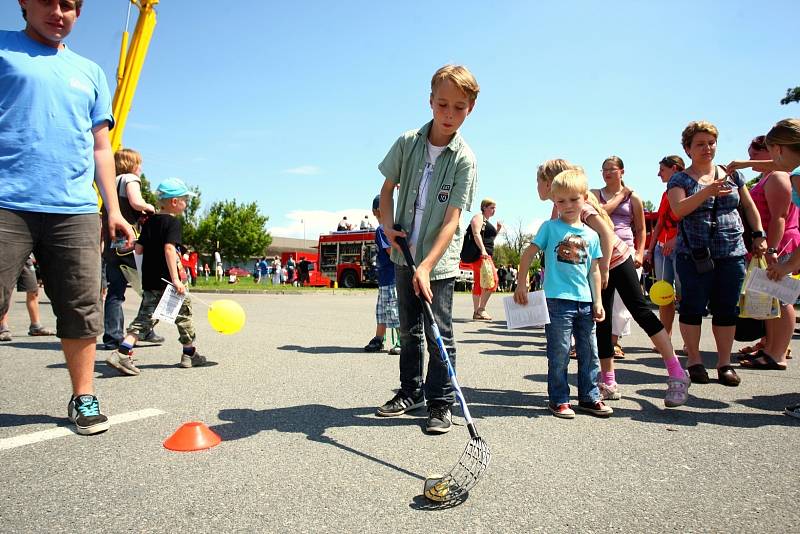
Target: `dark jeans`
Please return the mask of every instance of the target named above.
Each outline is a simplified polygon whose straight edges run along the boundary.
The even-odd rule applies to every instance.
[[[609,271],[609,279],[607,287],[601,291],[602,302],[605,313],[605,320],[597,325],[597,339],[599,359],[613,358],[614,348],[612,341],[612,314],[614,298],[614,290],[617,290],[621,299],[631,314],[635,322],[651,337],[663,330],[664,326],[656,315],[651,311],[643,294],[637,273],[632,258],[629,257],[625,262]]]
[[[698,274],[691,256],[686,253],[678,253],[676,260],[676,270],[681,281],[682,293],[679,305],[679,322],[691,325],[700,325],[707,308],[712,313],[712,324],[718,326],[735,326],[737,317],[740,292],[745,276],[745,261],[744,256],[721,258],[714,258],[714,270],[703,274]]]
[[[453,404],[455,400],[455,393],[451,385],[445,364],[442,360],[434,336],[424,317],[422,305],[413,289],[411,268],[396,265],[396,280],[400,326],[401,353],[400,358],[400,371],[401,391],[409,396],[417,397],[423,388],[428,403],[442,403]],[[431,288],[433,293],[432,312],[454,371],[456,364],[456,350],[453,337],[452,318],[452,307],[455,278],[432,281]],[[426,343],[429,356],[427,373],[423,380],[423,364]]]

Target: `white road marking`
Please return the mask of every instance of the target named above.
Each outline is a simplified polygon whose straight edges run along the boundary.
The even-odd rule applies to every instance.
[[[49,440],[76,434],[70,422],[69,426],[52,428],[50,429],[12,437],[8,438],[0,439],[0,450],[6,450]],[[134,421],[167,413],[161,410],[151,408],[137,411],[124,413],[115,415],[109,417],[109,422],[111,426]]]

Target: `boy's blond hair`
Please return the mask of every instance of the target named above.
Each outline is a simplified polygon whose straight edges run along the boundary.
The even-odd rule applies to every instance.
[[[114,153],[114,156],[116,175],[134,173],[138,167],[142,162],[142,156],[138,151],[127,148],[123,148]]]
[[[555,178],[566,171],[572,170],[581,173],[585,179],[585,174],[582,167],[573,164],[563,159],[554,159],[546,161],[540,165],[537,170],[537,179],[551,184],[551,193],[553,187]],[[588,179],[587,181],[587,198],[586,202],[592,206],[597,212],[599,217],[609,228],[614,229],[614,224],[607,212],[603,208],[594,194],[588,190]]]
[[[691,121],[683,131],[681,142],[684,149],[688,149],[690,147],[695,135],[699,133],[707,133],[711,135],[717,140],[719,133],[717,128],[711,123],[707,121]]]
[[[480,208],[482,210],[489,206],[494,205],[496,205],[496,201],[494,199],[487,197],[481,201]]]
[[[562,171],[554,178],[551,184],[551,194],[574,194],[585,195],[589,193],[588,179],[582,169],[573,168]]]
[[[437,70],[434,74],[431,80],[431,94],[435,93],[436,89],[441,82],[448,80],[458,87],[468,98],[470,102],[476,101],[480,88],[474,76],[466,67],[459,65],[445,65]]]

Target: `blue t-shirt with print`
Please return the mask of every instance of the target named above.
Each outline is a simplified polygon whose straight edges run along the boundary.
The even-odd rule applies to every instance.
[[[544,289],[546,297],[570,300],[580,302],[593,302],[588,278],[592,261],[602,257],[598,235],[590,228],[581,222],[574,226],[563,222],[560,218],[543,222],[532,242],[545,254],[545,266]]]
[[[391,246],[383,230],[383,225],[379,225],[375,233],[375,240],[377,247],[377,260],[378,280],[379,286],[386,286],[395,284],[395,272],[394,265],[390,258],[389,253],[386,252]]]
[[[97,213],[97,194],[92,187],[95,169],[93,128],[106,124],[113,128],[110,93],[105,75],[98,65],[66,48],[57,49],[36,42],[23,31],[0,31],[0,208],[45,213],[74,214]]]

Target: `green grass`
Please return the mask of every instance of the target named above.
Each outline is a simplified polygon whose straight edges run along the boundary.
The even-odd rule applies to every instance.
[[[239,277],[237,283],[233,284],[228,283],[227,277],[218,282],[215,278],[209,277],[207,282],[204,277],[198,277],[196,286],[190,287],[190,291],[194,290],[199,292],[206,291],[237,292],[280,293],[307,293],[333,291],[329,288],[321,287],[295,287],[288,284],[278,285],[274,285],[268,281],[256,285],[254,277]],[[376,289],[367,287],[367,288],[348,289],[338,288],[337,291],[366,291]]]

